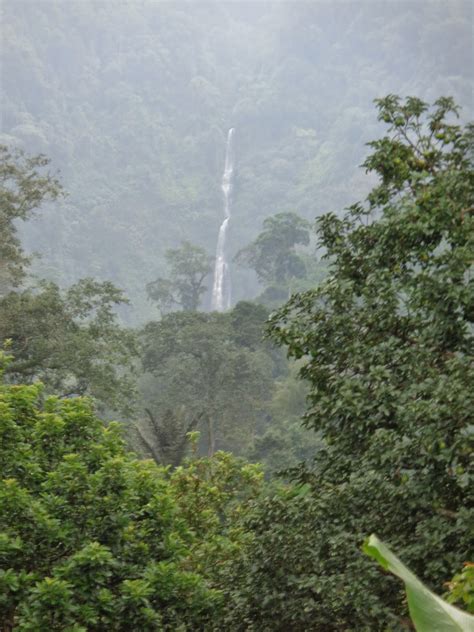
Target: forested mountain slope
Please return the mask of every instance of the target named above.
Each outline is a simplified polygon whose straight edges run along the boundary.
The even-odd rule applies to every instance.
[[[145,285],[163,272],[165,250],[186,239],[213,253],[222,213],[220,182],[228,127],[235,126],[237,155],[233,215],[228,242],[233,254],[256,237],[266,216],[292,210],[309,219],[361,197],[371,185],[357,167],[363,160],[363,141],[378,136],[372,100],[387,93],[414,94],[431,102],[441,94],[452,94],[470,118],[472,87],[472,5],[467,2],[374,3],[284,2],[227,3],[213,2],[71,2],[8,0],[3,2],[2,142],[19,146],[31,153],[44,152],[59,170],[68,198],[52,205],[21,231],[26,247],[43,255],[36,268],[41,274],[66,284],[86,275],[111,280],[123,288],[134,304],[125,315],[129,321],[142,321],[155,312],[145,297]],[[255,278],[235,266],[232,272],[235,300],[256,293]]]

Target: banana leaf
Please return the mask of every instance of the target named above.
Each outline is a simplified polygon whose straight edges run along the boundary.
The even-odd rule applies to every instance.
[[[449,604],[428,589],[390,550],[387,546],[374,535],[371,535],[363,545],[364,552],[379,562],[384,569],[389,571],[404,581],[405,585],[409,610],[413,622],[418,632],[474,632],[474,617]]]

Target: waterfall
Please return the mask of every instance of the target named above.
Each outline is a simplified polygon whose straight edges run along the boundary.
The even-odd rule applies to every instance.
[[[212,311],[223,311],[230,308],[231,304],[231,287],[229,266],[226,257],[226,241],[227,231],[231,215],[231,203],[232,183],[234,168],[234,155],[233,146],[234,128],[231,128],[228,133],[227,139],[224,172],[222,178],[222,182],[221,186],[224,198],[224,219],[220,227],[217,243],[211,306]]]

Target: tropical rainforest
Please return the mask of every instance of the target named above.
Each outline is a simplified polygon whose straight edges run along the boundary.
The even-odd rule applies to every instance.
[[[464,0],[403,2],[211,2],[4,0],[1,10],[0,271],[0,632],[204,631],[253,632],[442,632],[474,630],[473,462],[474,412],[474,164],[472,5]]]

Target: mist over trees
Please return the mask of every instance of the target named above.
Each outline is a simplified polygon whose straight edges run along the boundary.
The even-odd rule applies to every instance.
[[[43,253],[35,265],[40,274],[65,285],[87,276],[111,281],[123,289],[135,307],[122,312],[130,322],[142,322],[156,313],[146,297],[145,285],[167,274],[165,252],[187,240],[214,255],[221,214],[220,182],[227,130],[235,126],[236,171],[232,221],[228,236],[231,257],[256,238],[265,218],[280,212],[295,212],[310,221],[323,212],[336,211],[367,193],[370,185],[358,168],[367,152],[363,144],[380,133],[372,111],[372,99],[391,93],[416,95],[431,102],[443,94],[452,95],[461,106],[472,107],[472,6],[465,1],[401,3],[258,2],[254,3],[50,2],[3,2],[2,124],[3,142],[25,148],[30,154],[46,153],[69,195],[62,205],[44,209],[39,219],[20,228],[26,249]],[[253,274],[232,266],[235,301],[259,293]]]
[[[472,6],[464,2],[160,2],[133,0],[118,3],[9,0],[2,5],[2,124],[0,140],[0,624],[1,632],[130,630],[182,632],[470,631],[474,625],[473,521],[474,165]],[[233,297],[227,307],[215,296]]]
[[[181,244],[180,248],[167,250],[165,256],[168,266],[168,278],[160,277],[146,285],[146,290],[149,298],[155,302],[161,313],[175,310],[180,308],[185,311],[196,311],[202,302],[202,294],[206,292],[207,288],[204,284],[206,279],[212,271],[212,260],[205,250],[186,241]]]

